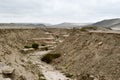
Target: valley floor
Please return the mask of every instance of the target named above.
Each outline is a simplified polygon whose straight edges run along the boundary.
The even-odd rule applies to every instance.
[[[44,76],[46,80],[72,80],[68,78],[59,71],[57,69],[56,71],[54,67],[41,61],[40,60],[42,56],[50,52],[51,51],[39,51],[37,52],[33,53],[35,54],[29,55],[29,60],[34,64],[38,65],[42,72],[42,73]]]

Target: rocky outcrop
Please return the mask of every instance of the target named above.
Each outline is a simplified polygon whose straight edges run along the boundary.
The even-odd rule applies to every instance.
[[[2,73],[6,75],[12,74],[14,70],[15,69],[9,66],[4,66],[2,69]]]

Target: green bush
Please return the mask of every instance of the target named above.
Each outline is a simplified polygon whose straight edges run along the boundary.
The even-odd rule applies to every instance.
[[[53,54],[54,59],[55,58],[58,58],[62,55],[60,54]]]
[[[38,49],[39,45],[40,44],[35,43],[33,45],[32,43],[32,48],[37,49]]]
[[[45,54],[41,60],[47,63],[51,63],[52,62],[52,58],[51,54],[46,54],[46,56]]]
[[[24,46],[24,48],[31,48],[31,46]]]
[[[54,59],[58,58],[62,55],[58,53],[56,54],[47,54],[43,56],[41,60],[47,63],[51,63],[53,59]]]
[[[73,74],[67,73],[65,73],[65,76],[70,78],[73,77]]]

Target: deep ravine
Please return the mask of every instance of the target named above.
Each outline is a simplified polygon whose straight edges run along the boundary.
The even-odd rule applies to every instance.
[[[42,72],[42,73],[46,79],[47,80],[72,80],[68,78],[64,75],[62,75],[64,74],[59,71],[57,69],[56,71],[54,67],[41,61],[40,60],[41,57],[46,54],[50,52],[51,51],[37,51],[39,52],[35,52],[34,54],[29,55],[29,60],[33,63],[37,65],[38,65]]]

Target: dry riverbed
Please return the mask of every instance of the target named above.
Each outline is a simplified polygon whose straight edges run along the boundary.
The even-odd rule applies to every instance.
[[[39,66],[40,70],[41,68],[42,73],[44,76],[46,80],[72,80],[68,78],[64,75],[62,75],[64,74],[59,71],[57,69],[56,71],[54,67],[48,64],[43,62],[40,60],[42,56],[50,52],[51,51],[37,51],[39,52],[32,53],[32,54],[28,56],[30,61],[34,64],[37,64],[35,65]]]

